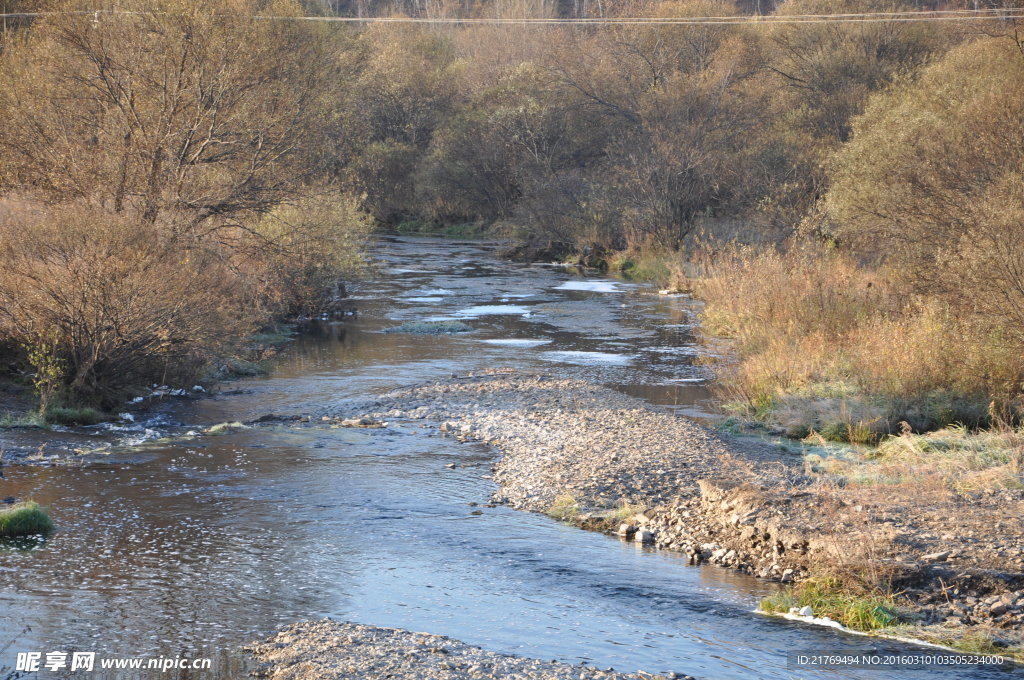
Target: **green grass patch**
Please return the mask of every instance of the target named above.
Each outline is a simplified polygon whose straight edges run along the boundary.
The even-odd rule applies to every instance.
[[[0,509],[0,537],[10,538],[49,533],[54,529],[54,524],[46,512],[35,502],[29,501],[12,505],[4,509]]]
[[[580,512],[580,508],[578,503],[572,495],[562,495],[557,497],[552,505],[547,512],[548,516],[559,521],[571,522],[579,516]]]
[[[278,346],[286,344],[294,339],[297,333],[293,324],[282,324],[269,328],[265,329],[261,332],[254,334],[249,338],[251,342],[263,346]]]
[[[0,429],[5,428],[42,427],[47,426],[45,421],[37,412],[33,411],[28,413],[15,413],[7,412],[0,415]]]
[[[385,329],[384,333],[403,333],[433,335],[437,335],[461,333],[472,331],[473,327],[459,321],[438,321],[434,322],[408,322],[391,328]]]
[[[618,524],[638,514],[642,513],[647,509],[646,505],[639,503],[633,503],[623,500],[619,506],[608,516],[608,520],[617,528]]]
[[[879,592],[871,593],[858,593],[844,586],[839,579],[829,577],[810,579],[762,599],[760,609],[766,613],[787,614],[793,608],[811,607],[814,617],[827,617],[851,629],[861,631],[872,631],[891,627],[905,621],[905,616],[900,613],[900,609],[893,596]]]
[[[51,406],[46,411],[44,420],[48,423],[68,426],[83,425],[94,425],[105,420],[106,416],[100,411],[91,407],[79,407]]]

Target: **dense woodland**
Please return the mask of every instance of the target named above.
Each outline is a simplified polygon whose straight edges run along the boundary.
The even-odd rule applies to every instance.
[[[279,319],[320,313],[359,266],[359,244],[371,228],[443,232],[484,231],[510,239],[520,257],[570,258],[691,288],[707,301],[707,329],[734,339],[738,360],[718,368],[731,399],[753,415],[779,422],[798,435],[815,428],[834,438],[869,441],[901,427],[929,429],[957,421],[973,426],[1016,419],[1024,371],[1024,15],[983,20],[885,15],[866,21],[815,20],[811,15],[1001,8],[1002,4],[819,0],[701,0],[625,2],[621,0],[349,1],[162,0],[91,3],[7,2],[8,11],[58,10],[50,15],[8,18],[3,31],[0,100],[0,334],[13,369],[31,377],[44,402],[113,406],[136,385],[187,379],[238,348],[239,340]],[[637,24],[391,23],[295,20],[311,16],[504,19],[725,18],[718,23]]]

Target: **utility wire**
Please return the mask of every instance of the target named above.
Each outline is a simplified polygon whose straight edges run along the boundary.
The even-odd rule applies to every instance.
[[[1024,18],[1024,8],[986,8],[974,10],[923,10],[859,13],[778,15],[683,17],[618,17],[596,18],[502,18],[416,17],[348,17],[270,15],[250,15],[252,19],[283,21],[303,21],[337,23],[377,23],[455,25],[740,25],[847,23],[924,22],[933,21],[988,21]],[[0,18],[37,18],[58,15],[109,16],[128,16],[153,14],[145,12],[114,10],[2,13]]]

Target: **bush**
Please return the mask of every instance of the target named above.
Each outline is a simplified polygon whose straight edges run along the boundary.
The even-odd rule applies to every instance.
[[[363,265],[361,251],[372,226],[369,216],[359,209],[357,200],[347,195],[322,193],[279,205],[256,222],[248,239],[237,247],[241,252],[236,257],[249,282],[248,287],[275,316],[292,318],[313,316],[330,307],[343,293],[342,281],[356,273]]]
[[[0,509],[0,537],[16,537],[50,533],[54,528],[54,524],[46,512],[36,503],[31,501],[16,504],[4,509]]]
[[[260,312],[247,302],[238,280],[215,252],[165,240],[151,226],[128,217],[117,217],[83,203],[47,209],[18,208],[0,216],[0,258],[6,264],[0,272],[0,333],[28,348],[44,348],[62,368],[58,389],[66,406],[89,403],[106,409],[120,403],[129,387],[177,378],[185,383],[206,359],[251,327]]]

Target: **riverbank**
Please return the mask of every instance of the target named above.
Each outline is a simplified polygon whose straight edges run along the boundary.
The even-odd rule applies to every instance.
[[[443,636],[325,620],[297,623],[246,649],[261,665],[254,675],[270,680],[377,680],[390,677],[423,680],[484,680],[492,678],[515,678],[519,680],[667,680],[690,677],[676,674],[620,673],[584,665],[573,665],[494,653]]]
[[[832,478],[813,473],[800,451],[754,439],[731,437],[674,416],[626,395],[590,383],[525,374],[495,374],[466,377],[399,390],[353,407],[376,419],[405,419],[438,423],[442,434],[490,443],[502,453],[492,475],[499,488],[493,500],[524,510],[551,513],[585,528],[617,532],[624,538],[687,554],[691,563],[707,562],[737,569],[764,578],[795,584],[828,576],[843,588],[887,591],[898,606],[900,627],[890,633],[956,646],[1020,655],[1024,610],[1024,493],[1011,488],[958,493],[933,485],[837,485]]]

